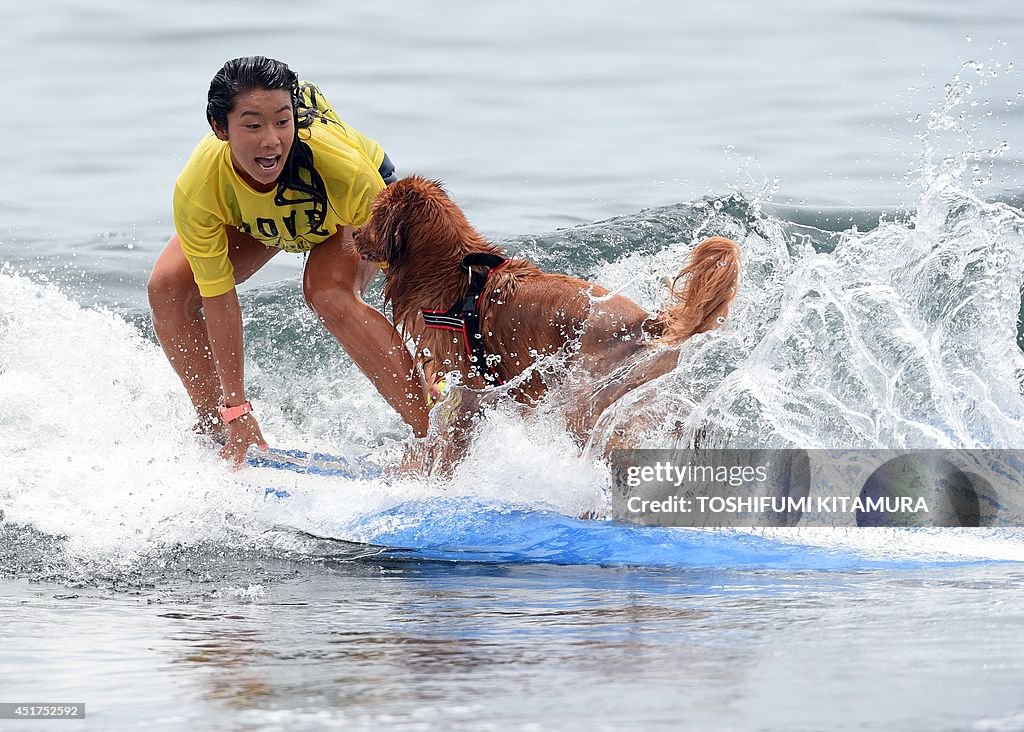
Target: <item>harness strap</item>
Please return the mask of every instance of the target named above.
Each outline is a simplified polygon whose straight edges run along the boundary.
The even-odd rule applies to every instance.
[[[490,383],[501,385],[503,381],[495,366],[488,360],[481,330],[478,301],[491,274],[505,264],[507,260],[498,255],[486,253],[476,253],[465,256],[460,266],[469,275],[469,283],[466,293],[462,299],[446,311],[421,309],[421,313],[428,327],[461,332],[467,352],[470,358],[471,369]]]

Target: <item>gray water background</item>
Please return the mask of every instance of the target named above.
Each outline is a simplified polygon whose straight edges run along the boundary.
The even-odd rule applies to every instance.
[[[543,232],[740,189],[750,198],[801,207],[792,218],[838,207],[859,215],[918,205],[923,151],[1010,148],[996,159],[976,156],[993,178],[978,187],[992,198],[1021,196],[1020,75],[1024,12],[1012,2],[550,3],[248,3],[44,2],[0,7],[0,59],[8,102],[3,120],[5,173],[0,179],[0,260],[51,280],[80,303],[106,305],[144,319],[144,281],[168,234],[171,182],[205,128],[204,97],[209,78],[226,58],[255,52],[279,57],[322,86],[346,119],[382,142],[401,169],[443,178],[477,227],[496,239]],[[897,572],[653,571],[636,568],[377,565],[239,555],[230,548],[159,558],[149,565],[67,575],[53,560],[50,537],[34,542],[4,534],[0,554],[0,701],[86,701],[91,718],[59,729],[580,729],[1024,729],[1021,574],[1017,563],[935,567]],[[971,79],[978,106],[963,105],[970,122],[945,137],[925,126],[957,75]],[[296,272],[300,259],[280,257],[249,286],[254,292]]]

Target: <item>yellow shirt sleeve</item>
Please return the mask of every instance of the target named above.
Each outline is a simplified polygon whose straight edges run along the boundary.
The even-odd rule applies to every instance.
[[[216,214],[206,209],[185,194],[180,185],[175,185],[173,208],[175,225],[183,252],[190,266],[202,297],[214,297],[231,291],[235,286],[232,264],[228,256],[228,241],[224,220]]]

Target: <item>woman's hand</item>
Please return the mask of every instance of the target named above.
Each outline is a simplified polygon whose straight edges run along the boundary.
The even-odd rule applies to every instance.
[[[243,465],[248,448],[253,445],[257,446],[260,450],[267,450],[268,446],[262,434],[258,422],[250,412],[234,420],[227,425],[228,435],[227,442],[219,453],[222,458],[231,462],[233,467],[237,469]]]

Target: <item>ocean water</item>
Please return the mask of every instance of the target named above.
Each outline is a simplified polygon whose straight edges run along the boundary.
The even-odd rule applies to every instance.
[[[717,446],[833,448],[1024,448],[1020,314],[1024,278],[1022,10],[1008,2],[941,4],[922,1],[697,5],[593,2],[356,6],[304,0],[271,9],[233,2],[167,4],[46,0],[0,8],[8,110],[0,215],[0,702],[85,702],[87,719],[62,725],[101,730],[527,729],[1023,729],[1024,529],[690,531],[640,528],[572,518],[607,506],[610,476],[591,449],[580,452],[550,408],[524,420],[499,403],[451,479],[390,480],[368,469],[351,479],[250,468],[233,473],[188,432],[192,410],[153,338],[144,283],[169,231],[173,179],[204,129],[205,86],[225,58],[257,52],[279,57],[319,84],[347,120],[382,142],[402,172],[440,177],[479,229],[517,254],[622,291],[654,309],[660,285],[702,237],[719,233],[739,241],[745,257],[738,301],[725,329],[690,340],[676,369],[609,415],[601,430],[645,416],[644,444],[657,448],[701,427]],[[396,461],[409,434],[301,302],[301,257],[281,255],[243,287],[249,389],[272,444],[342,456],[373,469]],[[0,729],[42,729],[39,723],[0,722]]]

